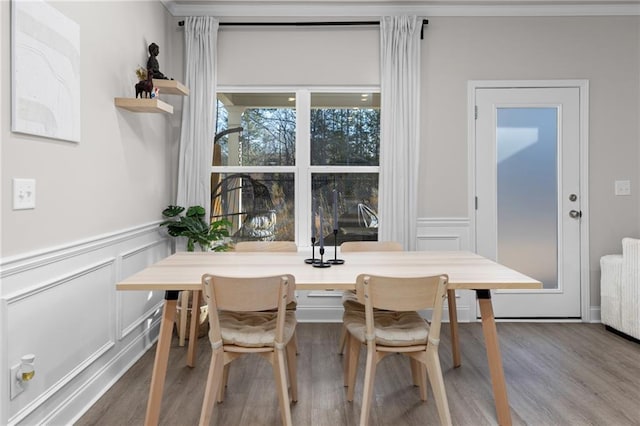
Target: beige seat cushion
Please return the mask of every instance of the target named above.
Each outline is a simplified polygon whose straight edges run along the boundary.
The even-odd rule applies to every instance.
[[[297,310],[297,301],[294,300],[294,301],[289,302],[286,306],[286,310],[290,311],[294,311]],[[267,311],[270,312],[277,312],[277,308],[274,308],[274,309]]]
[[[429,331],[429,325],[416,311],[406,312],[376,311],[374,314],[374,326],[375,330],[376,344],[387,346],[401,346],[422,345],[426,344]],[[357,338],[360,342],[365,343],[366,325],[364,312],[358,311],[345,311],[343,319],[345,326],[350,333]]]
[[[342,304],[345,310],[354,310],[364,312],[364,305],[357,301],[357,297],[355,291],[348,290],[343,292],[342,297]]]
[[[356,295],[355,291],[351,290],[343,291],[342,300],[342,304],[345,311],[350,310],[364,312],[364,305],[359,302]],[[374,308],[374,312],[381,311],[385,310]]]
[[[245,347],[273,347],[275,342],[276,321],[277,313],[273,312],[241,312],[219,311],[219,318],[223,343],[229,345],[233,345]],[[288,342],[294,334],[296,323],[295,311],[287,311],[285,315],[284,338],[284,343]]]

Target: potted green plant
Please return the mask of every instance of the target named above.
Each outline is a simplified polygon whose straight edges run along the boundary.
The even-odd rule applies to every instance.
[[[184,215],[185,207],[170,205],[162,213],[166,220],[160,223],[160,227],[166,227],[169,235],[173,237],[187,237],[187,251],[194,252],[196,243],[203,252],[211,249],[218,252],[230,250],[230,245],[226,240],[229,236],[229,230],[231,223],[225,219],[214,220],[209,226],[205,220],[206,210],[201,206],[190,206]],[[198,338],[207,335],[208,323],[208,313],[206,301],[202,298],[198,319]],[[176,326],[179,332],[180,328],[182,304],[180,299],[177,307]],[[191,298],[187,307],[187,316],[186,327],[188,331],[192,315]]]
[[[168,219],[160,223],[160,227],[167,226],[168,234],[174,237],[187,237],[187,251],[194,251],[197,243],[203,252],[211,249],[215,251],[228,251],[231,247],[225,240],[229,235],[229,230],[231,223],[225,219],[221,219],[214,221],[209,225],[205,220],[206,210],[201,206],[192,206],[187,209],[184,215],[185,208],[180,206],[170,205],[162,212],[163,216]]]

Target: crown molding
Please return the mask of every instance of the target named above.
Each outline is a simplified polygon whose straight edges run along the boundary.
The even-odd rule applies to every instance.
[[[235,18],[255,18],[259,21],[268,21],[274,18],[281,20],[289,18],[293,19],[325,17],[337,19],[370,18],[392,15],[414,15],[427,17],[448,16],[504,16],[623,16],[627,15],[640,16],[640,1],[549,1],[545,0],[523,1],[512,0],[492,1],[469,0],[465,1],[363,1],[342,1],[336,0],[314,1],[287,0],[273,1],[265,0],[261,1],[237,0],[233,1],[201,0],[161,0],[169,12],[175,17],[194,16],[214,16],[230,22]]]

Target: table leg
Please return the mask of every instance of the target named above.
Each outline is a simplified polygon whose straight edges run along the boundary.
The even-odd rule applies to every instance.
[[[166,291],[159,336],[157,344],[156,352],[146,413],[145,426],[154,426],[158,424],[164,385],[171,343],[178,296],[179,291]]]
[[[479,303],[488,362],[492,381],[498,424],[504,426],[509,426],[512,424],[503,367],[501,357],[493,309],[492,306],[490,290],[476,290],[477,297]]]
[[[181,302],[180,321],[180,325],[178,333],[179,337],[179,346],[183,347],[185,345],[186,333],[187,318],[188,312],[188,306],[190,291],[185,290],[181,291],[180,298]]]
[[[192,300],[191,321],[190,328],[189,341],[187,355],[187,366],[195,368],[198,337],[198,332],[200,317],[200,303],[201,291],[192,291],[193,295]]]
[[[453,367],[456,368],[461,366],[461,361],[458,330],[457,311],[456,297],[454,288],[447,291],[447,298],[448,302],[449,318],[451,338],[451,342],[453,363]]]

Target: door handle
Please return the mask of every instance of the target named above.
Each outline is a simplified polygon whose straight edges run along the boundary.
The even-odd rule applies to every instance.
[[[576,219],[581,217],[583,212],[575,210],[571,210],[569,213],[569,216],[572,218]]]

